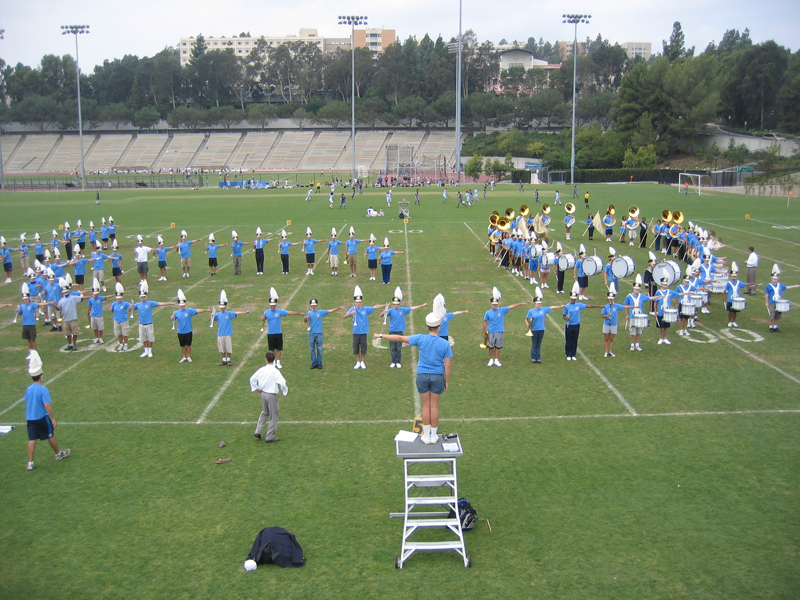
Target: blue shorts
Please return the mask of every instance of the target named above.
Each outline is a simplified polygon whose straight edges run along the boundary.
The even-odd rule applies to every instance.
[[[27,420],[27,427],[29,441],[42,440],[47,440],[53,437],[53,427],[49,415],[37,420]]]
[[[419,393],[422,394],[429,392],[440,395],[444,392],[445,386],[445,379],[444,374],[417,374],[416,383]]]

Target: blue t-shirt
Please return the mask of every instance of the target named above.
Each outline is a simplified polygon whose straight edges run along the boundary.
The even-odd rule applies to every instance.
[[[38,256],[42,256],[44,253],[44,244],[41,242],[34,244],[34,253],[38,258]]]
[[[551,307],[543,307],[539,309],[533,308],[529,310],[526,316],[526,319],[531,319],[531,324],[530,331],[545,331],[545,316],[551,312]]]
[[[377,260],[377,259],[379,248],[375,246],[368,246],[366,250],[368,260]]]
[[[679,298],[678,292],[668,289],[658,289],[654,295],[659,297],[656,301],[657,311],[658,317],[663,317],[663,308],[671,308],[671,303],[672,299]]]
[[[45,404],[51,404],[51,398],[47,388],[40,384],[32,383],[26,390],[25,396],[26,408],[26,419],[32,421],[41,419],[48,415]]]
[[[643,312],[642,311],[643,304],[647,297],[640,293],[635,295],[632,293],[627,295],[624,301],[624,304],[629,306],[634,305],[639,308],[639,312]],[[629,311],[629,316],[632,317],[636,314],[637,310],[636,308],[630,308]]]
[[[484,321],[488,321],[488,333],[497,333],[504,332],[504,317],[509,311],[509,307],[500,307],[497,309],[491,309],[487,311],[484,316]]]
[[[392,256],[397,252],[390,250],[381,252],[380,257],[382,265],[392,265]]]
[[[216,312],[213,319],[218,322],[218,337],[231,336],[233,333],[232,322],[237,316],[235,312],[225,310],[225,312]]]
[[[264,247],[268,242],[267,240],[259,238],[257,238],[253,243],[254,249],[263,249]]]
[[[447,313],[442,317],[439,332],[439,337],[447,337],[449,334],[449,321],[455,317],[454,313]]]
[[[104,270],[104,261],[109,258],[107,254],[101,253],[92,253],[92,260],[94,261],[93,266],[93,270]]]
[[[156,255],[159,262],[166,262],[167,259],[166,256],[170,249],[169,247],[165,247],[159,246],[153,250]],[[117,265],[112,265],[115,266]]]
[[[308,238],[303,242],[305,254],[314,254],[315,252],[314,244],[319,243],[319,240],[311,238]]]
[[[580,277],[586,277],[585,273],[583,269],[583,259],[578,259],[575,264],[575,268],[577,269],[577,276]]]
[[[56,302],[60,299],[61,290],[60,286],[55,283],[46,285],[44,289],[45,295],[47,302]]]
[[[231,247],[233,255],[234,256],[242,256],[242,248],[244,245],[244,243],[238,240],[231,243]]]
[[[154,301],[146,301],[142,302],[140,301],[133,306],[134,310],[139,312],[139,323],[143,325],[151,324],[153,323],[152,308],[157,307],[158,303]]]
[[[768,304],[775,304],[776,300],[776,294],[779,299],[783,291],[786,290],[786,286],[781,283],[774,284],[770,282],[765,288],[765,293],[768,299]]]
[[[22,326],[36,325],[36,321],[35,314],[40,304],[30,301],[32,302],[22,304],[17,308],[17,313],[22,315]]]
[[[332,240],[328,243],[329,253],[331,255],[338,255],[339,251],[338,246],[343,244],[344,243],[338,240]]]
[[[348,239],[345,243],[348,255],[353,255],[357,254],[357,245],[362,241],[359,239]]]
[[[103,303],[107,298],[104,296],[90,297],[87,302],[91,310],[90,315],[92,317],[99,317],[103,316]]]
[[[130,303],[122,300],[118,300],[113,302],[110,308],[113,315],[114,322],[121,323],[128,321],[128,311],[132,305]]]
[[[108,239],[108,226],[101,226],[100,232],[101,236],[101,239],[106,240]]]
[[[183,241],[179,243],[179,250],[181,259],[191,258],[191,245],[195,242],[186,240],[188,241]]]
[[[70,292],[69,296],[64,296],[58,301],[57,305],[61,311],[63,320],[66,321],[74,321],[78,319],[77,312],[77,304],[83,300],[79,292]]]
[[[612,270],[612,266],[610,263],[605,265],[604,270],[607,276],[609,285],[612,283],[618,283],[618,280],[614,274]]]
[[[280,254],[284,255],[288,255],[289,253],[289,249],[293,244],[293,243],[286,241],[282,241],[279,243],[280,249]]]
[[[88,259],[78,259],[74,261],[74,272],[76,276],[84,276],[86,272],[86,266],[89,262]]]
[[[111,258],[112,262],[112,269],[117,268],[119,268],[120,264],[120,261],[124,258],[119,254],[115,252],[108,256]]]
[[[580,325],[581,319],[581,311],[587,308],[587,304],[577,303],[570,303],[565,306],[562,314],[569,317],[568,325],[573,326]]]
[[[59,260],[53,265],[54,274],[56,278],[62,278],[65,274],[64,269],[68,264],[68,263]]]
[[[349,315],[354,316],[353,321],[353,334],[367,334],[370,332],[369,323],[369,315],[374,313],[374,307],[370,306],[363,306],[360,308],[352,308]]]
[[[618,324],[618,311],[624,311],[624,305],[616,303],[610,304],[612,305],[607,304],[602,308],[601,313],[605,317],[604,321],[604,325],[614,326]]]
[[[276,310],[267,309],[263,314],[264,319],[266,319],[268,326],[267,334],[281,334],[282,332],[281,321],[282,317],[287,316],[288,312],[282,309],[274,309]]]
[[[0,248],[0,256],[3,256],[3,263],[8,264],[12,263],[12,259],[11,250],[7,248]]]
[[[193,332],[192,325],[192,317],[198,314],[198,310],[191,308],[185,308],[174,312],[174,316],[177,323],[177,334],[185,334]]]
[[[732,302],[732,297],[741,297],[741,289],[746,287],[746,284],[743,282],[738,280],[736,281],[731,280],[726,283],[725,290],[727,297],[727,302]]]
[[[310,310],[307,314],[308,318],[309,334],[323,334],[322,318],[330,312],[326,310]]]
[[[417,367],[417,374],[444,374],[445,370],[444,363],[444,358],[452,358],[453,355],[451,346],[447,341],[438,336],[427,334],[418,334],[409,337],[409,345],[419,347],[419,361]]]
[[[390,308],[387,313],[389,317],[389,332],[405,332],[406,326],[405,315],[410,314],[412,310],[408,307],[400,307],[396,308]]]
[[[217,258],[217,251],[220,247],[220,245],[212,244],[206,245],[206,249],[208,253],[208,257],[211,258]]]

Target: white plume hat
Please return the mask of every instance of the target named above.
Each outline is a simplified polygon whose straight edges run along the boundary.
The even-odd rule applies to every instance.
[[[772,268],[771,273],[772,277],[777,277],[781,274],[781,270],[778,264],[774,264]]]
[[[80,255],[81,251],[81,249],[80,247],[76,242],[72,247],[73,254],[78,255]]]
[[[157,241],[159,244],[163,244],[163,237],[160,235],[157,236]]]
[[[54,248],[53,251],[55,257],[58,258],[61,256],[59,248]]]
[[[616,296],[617,291],[615,283],[612,282],[608,287],[609,292],[608,293],[608,297],[613,298]]]
[[[685,278],[687,279],[691,279],[691,276],[693,272],[692,266],[688,264],[685,270]]]
[[[269,304],[277,304],[279,297],[277,292],[274,287],[270,287],[269,298]]]
[[[393,298],[393,302],[399,303],[403,298],[403,293],[400,287],[398,285],[395,290]]]
[[[306,233],[307,237],[310,237],[312,234],[312,229],[309,227],[307,227]]]
[[[139,234],[137,234],[137,242],[139,243],[143,243],[143,236]]]
[[[69,222],[65,221],[64,225],[64,229],[69,230],[70,228]]]
[[[177,292],[177,296],[179,303],[185,305],[186,303],[186,297],[182,290],[178,288]]]
[[[284,239],[286,239],[287,235],[284,228],[283,230],[282,228],[281,233],[281,237]]]
[[[100,241],[101,240],[96,240],[95,244],[95,248],[99,253],[102,249],[102,245]],[[114,247],[116,247],[115,245]]]
[[[185,230],[181,230],[181,234],[180,232],[181,238],[187,238],[188,236],[187,232]]]
[[[116,250],[118,247],[118,242],[116,238],[112,241],[112,248]]]
[[[577,281],[575,281],[572,287],[572,289],[570,293],[570,297],[577,297],[579,294],[579,285]]]
[[[337,236],[336,228],[334,227],[332,227],[331,232],[331,236],[332,238],[336,238]]]
[[[68,273],[67,273],[64,278],[68,286],[71,287],[73,283],[73,281],[71,275]]]
[[[21,294],[23,298],[29,298],[30,296],[30,292],[28,283],[24,282],[23,281],[21,288]]]
[[[93,220],[92,222],[90,219],[89,226],[90,228],[94,228]]]
[[[225,291],[223,289],[220,293],[219,301],[219,305],[222,306],[227,306],[228,302],[228,299]]]
[[[611,247],[609,247],[609,257],[613,257],[616,256],[616,252],[615,248]]]
[[[648,254],[649,258],[649,262],[652,263],[653,263],[657,262],[657,258],[655,254],[651,251],[650,250]]]
[[[0,237],[0,244],[4,245],[6,244],[6,240],[5,237],[1,236]]]
[[[543,298],[542,289],[538,286],[536,286],[535,291],[534,298],[534,302],[541,302]]]
[[[114,221],[113,216],[109,216],[108,221],[109,223],[113,223]]]
[[[27,358],[29,365],[28,371],[30,376],[34,377],[42,374],[42,370],[43,364],[41,358],[39,354],[36,350],[30,350],[29,354]]]
[[[561,253],[563,252],[563,248],[561,243],[559,242],[557,242],[556,247],[556,252]]]
[[[390,246],[389,239],[388,237],[385,237],[384,242],[384,247],[387,248]]]
[[[54,238],[58,237],[58,234],[56,230],[54,228],[52,231],[52,237]]]
[[[361,289],[357,284],[354,289],[354,300],[363,300],[363,294]]]
[[[350,226],[349,233],[350,236],[354,236],[355,235],[355,231],[353,226]]]
[[[34,234],[34,240],[36,241],[40,241],[40,236],[38,232]]]
[[[208,237],[209,242],[215,242],[215,238],[214,233],[210,233]]]
[[[370,233],[369,241],[374,243],[377,239],[373,233]]]
[[[236,230],[232,230],[231,233],[232,238],[234,239],[238,239],[238,232],[237,234]]]
[[[149,286],[147,282],[147,280],[143,280],[140,284],[139,289],[139,293],[140,297],[143,296],[147,296],[147,295],[149,291]]]
[[[101,217],[101,224],[104,225],[106,224],[106,220],[105,217]]]
[[[643,284],[643,280],[641,274],[637,274],[635,280],[634,287],[639,286],[640,286]]]
[[[100,282],[97,278],[93,278],[92,287],[92,289],[91,287],[93,293],[99,293],[101,288]]]
[[[502,295],[500,291],[497,287],[493,287],[492,290],[492,296],[490,299],[491,304],[499,303],[499,301],[502,297]]]
[[[730,269],[731,273],[738,273],[739,269],[737,264],[734,260],[734,262],[732,262],[731,267]]]
[[[261,236],[262,235],[262,231],[260,227],[257,227],[256,230],[256,234],[257,236]]]
[[[115,285],[115,293],[117,297],[122,297],[124,293],[124,289],[123,285],[119,282],[118,281]]]
[[[48,279],[55,279],[55,275],[54,271],[50,268],[48,268],[47,271]]]
[[[80,228],[82,227],[82,222],[79,218],[77,221],[77,227]]]
[[[433,299],[433,313],[441,319],[447,314],[445,297],[440,293]]]

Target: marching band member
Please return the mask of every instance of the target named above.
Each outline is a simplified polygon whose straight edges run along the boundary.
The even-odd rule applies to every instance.
[[[575,282],[579,287],[579,292],[578,299],[580,300],[589,299],[585,295],[586,288],[588,287],[588,277],[583,270],[583,262],[586,257],[585,247],[581,243],[579,250],[579,257],[575,264],[573,271],[573,277]]]
[[[648,225],[646,218],[642,217],[639,224],[639,248],[642,249],[647,247],[647,243]]]
[[[314,275],[313,269],[316,261],[315,258],[315,250],[314,245],[322,242],[326,242],[329,240],[319,240],[312,238],[312,231],[310,227],[307,227],[307,236],[303,243],[304,251],[306,256],[307,270],[306,275]]]
[[[262,231],[260,227],[257,227],[256,232],[256,238],[252,243],[257,269],[256,275],[263,275],[264,263],[264,246],[271,241],[273,241],[277,238],[263,239],[262,236]]]
[[[703,262],[699,267],[701,284],[704,284],[713,280],[713,275],[716,271],[716,267],[711,260],[711,254],[708,253],[703,255]],[[710,314],[710,310],[708,307],[710,303],[710,293],[709,297],[702,307],[701,312],[705,314]]]
[[[728,313],[728,327],[739,328],[738,323],[736,321],[738,311],[732,308],[733,298],[741,297],[742,290],[747,287],[745,283],[738,280],[738,264],[734,261],[731,265],[730,278],[725,287],[725,292],[727,297],[726,306]]]
[[[564,218],[565,226],[566,240],[571,240],[571,229],[573,222],[574,224],[575,219],[572,215],[568,213]]]
[[[593,242],[593,237],[595,229],[593,221],[594,218],[592,214],[589,214],[586,221],[588,234],[588,240]],[[588,197],[588,191],[587,194]]]
[[[613,216],[608,211],[602,221],[604,226],[605,232],[605,242],[612,242],[613,228]]]
[[[564,270],[561,269],[559,265],[559,260],[563,252],[563,248],[560,242],[557,242],[555,255],[556,259],[555,263],[556,267],[557,287],[557,293],[564,293],[563,289],[565,274]]]
[[[671,344],[667,336],[670,323],[664,320],[664,310],[672,308],[671,304],[673,300],[692,293],[688,292],[680,293],[668,288],[669,279],[665,277],[661,279],[661,287],[651,299],[657,300],[657,306],[658,310],[657,317],[657,326],[659,329],[659,339],[658,344]]]
[[[604,268],[604,280],[606,287],[610,287],[613,283],[614,287],[618,286],[618,278],[614,274],[612,268],[612,263],[616,255],[616,251],[612,246],[609,249],[608,261]]]
[[[409,314],[414,310],[427,306],[427,303],[420,305],[409,307],[401,307],[400,304],[403,298],[402,290],[398,286],[392,299],[392,307],[381,312],[379,316],[388,316],[389,320],[389,333],[392,335],[403,335],[405,331],[406,327],[405,315]],[[390,345],[391,361],[390,368],[402,368],[401,360],[401,356],[402,343],[390,341]]]
[[[357,359],[354,369],[367,369],[364,361],[368,347],[367,340],[367,335],[369,332],[369,315],[382,306],[381,304],[370,306],[362,306],[363,300],[363,295],[359,286],[355,286],[354,293],[354,306],[345,313],[344,318],[352,318],[352,324],[353,340],[352,344],[353,352]]]
[[[551,267],[550,263],[542,260],[540,263],[540,269],[539,269],[542,288],[549,288],[548,281],[550,270],[551,272]],[[542,256],[548,252],[549,248],[546,239],[543,239],[541,244],[542,248]]]
[[[283,345],[282,318],[286,316],[305,316],[305,313],[294,311],[289,311],[277,308],[278,295],[275,289],[271,286],[268,301],[269,305],[268,309],[264,311],[261,318],[262,324],[262,331],[265,321],[267,324],[267,332],[268,350],[274,352],[276,357],[275,362],[275,367],[282,370],[280,359],[283,349]]]
[[[349,232],[349,239],[345,242],[346,248],[347,262],[350,268],[350,278],[355,278],[357,274],[358,244],[363,241],[355,238],[355,230],[351,225]]]
[[[630,319],[636,314],[645,312],[645,301],[649,298],[640,293],[642,282],[642,276],[637,273],[632,292],[625,297],[624,304],[630,307],[628,315]],[[633,326],[632,321],[629,327],[630,341],[631,344],[630,351],[642,351],[640,344],[640,339],[643,329]]]
[[[441,294],[437,294],[433,301],[433,311],[435,315],[441,319],[441,324],[439,330],[439,336],[449,340],[449,321],[456,316],[469,313],[469,310],[456,311],[452,312],[447,312],[445,302],[445,297]]]
[[[618,328],[618,313],[635,307],[632,305],[624,305],[615,302],[616,294],[616,287],[613,283],[609,288],[609,292],[607,296],[608,303],[601,310],[601,318],[603,318],[604,350],[604,357],[615,357],[613,350],[613,344]]]
[[[483,327],[483,334],[486,339],[488,334],[487,344],[490,358],[487,366],[502,366],[499,360],[500,351],[503,347],[504,317],[511,310],[525,304],[523,303],[513,304],[507,307],[499,307],[499,302],[501,298],[501,294],[497,287],[493,287],[493,295],[490,299],[491,309],[487,311],[484,316]]]
[[[534,308],[530,309],[525,318],[526,325],[531,334],[532,339],[531,352],[531,362],[535,364],[542,364],[541,355],[541,346],[545,330],[545,317],[553,310],[561,309],[565,305],[560,305],[548,307],[542,307],[543,296],[540,288],[536,287],[534,298],[533,297]]]
[[[769,315],[769,328],[770,332],[780,332],[777,322],[781,319],[782,313],[776,310],[776,303],[782,300],[781,295],[783,291],[800,287],[800,285],[786,286],[778,281],[781,270],[777,264],[774,264],[772,270],[771,282],[765,287],[765,295],[766,305]]]
[[[696,291],[696,286],[691,283],[692,267],[687,265],[684,278],[681,284],[678,286],[676,291],[680,294],[686,293],[689,294],[694,294]],[[694,319],[685,315],[679,309],[679,328],[678,335],[685,336],[691,336],[690,332],[688,332],[688,328]],[[684,300],[686,299],[682,299],[681,304]]]
[[[382,280],[384,284],[390,284],[391,273],[393,265],[392,262],[392,256],[395,254],[403,254],[403,251],[395,251],[390,249],[389,237],[385,237],[384,242],[383,250],[380,254],[380,258],[382,273]]]
[[[368,261],[368,267],[370,271],[370,275],[369,280],[376,280],[376,272],[379,248],[375,246],[376,237],[371,232],[369,240],[369,246],[365,250],[365,256]]]
[[[571,291],[569,304],[565,305],[563,309],[563,318],[566,323],[565,328],[565,352],[567,361],[577,361],[576,355],[579,335],[580,331],[581,311],[590,308],[601,308],[601,305],[589,305],[576,302],[578,298],[578,284],[576,281]]]
[[[286,232],[282,229],[281,234],[281,241],[279,244],[279,251],[282,267],[282,275],[286,275],[289,274],[290,265],[289,256],[289,247],[300,243],[293,243],[288,241]]]
[[[345,307],[337,307],[325,310],[318,309],[318,301],[312,298],[309,302],[309,311],[305,313],[304,320],[308,325],[308,337],[311,360],[311,369],[323,369],[323,335],[322,318],[328,314],[339,310],[343,310]],[[355,185],[353,189],[355,192]]]

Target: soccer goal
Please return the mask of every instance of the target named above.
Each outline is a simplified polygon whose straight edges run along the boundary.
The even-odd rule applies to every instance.
[[[679,180],[678,191],[685,194],[689,193],[701,195],[712,195],[716,190],[709,175],[705,174],[702,175],[689,173],[679,173]]]

